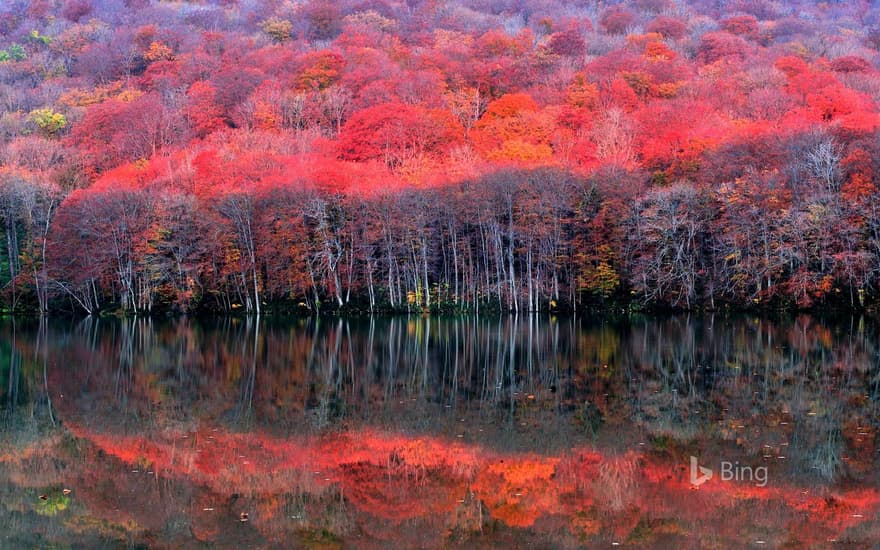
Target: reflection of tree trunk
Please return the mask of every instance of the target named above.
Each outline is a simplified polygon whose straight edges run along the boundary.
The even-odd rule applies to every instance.
[[[515,360],[515,351],[518,322],[518,315],[515,314],[510,327],[510,332],[507,336],[508,349],[507,352],[508,382],[510,386],[509,394],[510,404],[510,420],[514,421],[515,409],[516,377]]]
[[[258,314],[256,317],[247,317],[244,330],[245,335],[251,331],[251,325],[253,322],[253,341],[250,360],[249,362],[250,366],[247,373],[243,373],[239,401],[236,408],[235,421],[247,420],[251,417],[255,387],[255,377],[259,352],[260,318]],[[243,347],[242,350],[247,349]]]
[[[362,395],[364,396],[364,403],[365,407],[369,407],[370,395],[370,387],[373,382],[373,376],[374,354],[376,349],[375,340],[375,330],[376,320],[374,316],[370,316],[369,321],[369,326],[366,345],[367,350],[367,354],[365,362],[363,366],[364,374],[364,378]],[[357,368],[358,364],[353,366]]]
[[[356,383],[359,378],[358,375],[361,369],[362,365],[356,364],[353,341],[351,331],[350,323],[347,319],[344,323],[347,351],[347,355],[346,368],[345,372],[350,386],[353,390],[357,387]],[[341,390],[344,382],[342,371],[338,380],[337,392]]]
[[[123,411],[127,402],[127,397],[132,388],[133,382],[134,358],[134,332],[135,330],[134,319],[123,319],[120,326],[121,336],[121,341],[119,349],[119,364],[116,377],[115,395]]]
[[[424,317],[424,337],[422,355],[422,379],[421,388],[422,392],[427,391],[428,385],[430,360],[429,359],[430,338],[431,328],[431,317]]]
[[[47,405],[49,418],[53,427],[56,426],[53,410],[51,397],[48,386],[47,368],[48,360],[48,333],[47,320],[45,316],[41,316],[39,320],[39,324],[35,349],[42,363],[42,370],[43,384]]]
[[[316,350],[320,335],[321,316],[315,316],[309,318],[309,323],[311,326],[311,335],[308,352],[303,369],[306,373],[312,372],[313,366],[315,362]],[[304,394],[303,410],[308,409],[309,393]]]
[[[458,322],[454,322],[452,325],[452,329],[454,333],[453,346],[453,361],[452,384],[450,395],[450,401],[449,405],[455,410],[457,403],[459,375],[458,376],[460,358],[462,354],[460,339],[461,332],[460,327],[462,323]]]

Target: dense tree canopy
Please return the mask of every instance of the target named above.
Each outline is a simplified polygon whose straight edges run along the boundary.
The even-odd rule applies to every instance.
[[[314,311],[322,307],[551,309],[612,302],[688,308],[838,305],[867,308],[880,297],[880,167],[878,163],[880,13],[866,3],[664,1],[488,3],[469,0],[431,2],[351,1],[166,3],[149,0],[20,1],[0,5],[0,212],[6,239],[0,257],[3,304],[8,310],[257,310],[268,307]]]

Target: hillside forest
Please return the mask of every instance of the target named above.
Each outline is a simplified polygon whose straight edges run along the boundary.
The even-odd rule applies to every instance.
[[[593,307],[701,309],[742,308],[870,308],[880,302],[880,116],[880,11],[870,1],[636,0],[624,2],[536,0],[202,0],[9,0],[0,5],[0,296],[5,312],[80,313],[399,311],[562,311]]]

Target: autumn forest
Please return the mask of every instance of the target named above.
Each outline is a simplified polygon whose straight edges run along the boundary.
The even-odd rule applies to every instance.
[[[880,70],[880,12],[865,0],[838,2],[746,0],[636,0],[624,2],[537,0],[203,0],[10,0],[0,5],[0,297],[4,311],[77,313],[405,311],[569,311],[592,307],[703,309],[746,308],[871,308],[880,302]]]

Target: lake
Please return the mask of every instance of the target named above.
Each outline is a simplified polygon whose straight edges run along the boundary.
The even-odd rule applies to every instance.
[[[868,549],[880,542],[880,482],[877,446],[880,342],[876,323],[868,318],[713,316],[543,317],[386,317],[289,319],[131,320],[0,320],[0,547],[297,548],[568,548],[624,546],[644,548],[825,547],[834,543]]]

